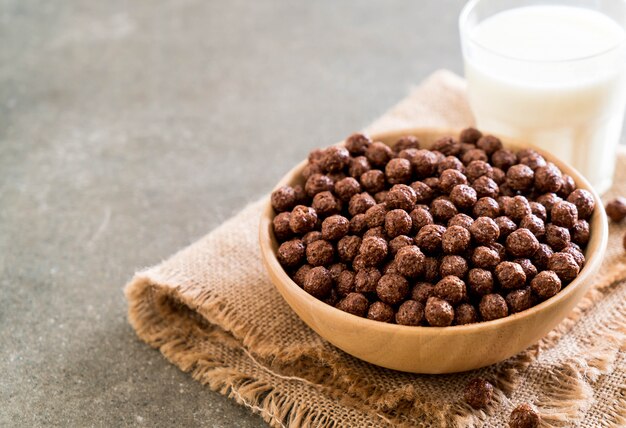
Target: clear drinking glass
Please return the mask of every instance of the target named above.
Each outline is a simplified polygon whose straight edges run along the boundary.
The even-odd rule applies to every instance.
[[[615,163],[615,153],[621,133],[626,97],[625,65],[626,61],[626,0],[470,0],[464,8],[459,19],[461,40],[470,103],[480,129],[530,142],[571,164],[582,173],[599,192],[604,192],[611,186]],[[581,43],[555,50],[557,37],[544,37],[546,32],[559,31],[560,25],[571,18],[574,39],[582,37]],[[569,16],[547,6],[567,6],[579,8],[580,14]],[[531,6],[534,14],[546,12],[538,19],[526,19],[530,16],[516,13]],[[527,34],[513,39],[511,28],[516,25],[527,28]],[[500,18],[507,13],[509,21]],[[603,22],[608,17],[612,22]]]

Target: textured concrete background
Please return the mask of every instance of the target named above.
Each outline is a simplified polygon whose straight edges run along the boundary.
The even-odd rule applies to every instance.
[[[269,191],[278,178],[313,147],[330,144],[369,123],[436,67],[462,72],[456,19],[463,0],[237,1],[176,0],[156,2],[122,1],[67,2],[0,0],[0,426],[160,426],[264,427],[261,418],[195,382],[168,363],[158,352],[139,342],[127,322],[122,287],[136,269],[156,263],[206,233],[243,206]]]

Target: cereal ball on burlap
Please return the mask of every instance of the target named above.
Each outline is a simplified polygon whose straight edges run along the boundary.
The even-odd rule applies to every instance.
[[[330,242],[323,240],[317,240],[312,243],[306,247],[306,257],[308,263],[314,266],[319,266],[328,265],[333,262],[334,256],[334,250],[333,246]]]
[[[469,248],[471,241],[471,235],[468,230],[460,226],[453,226],[446,229],[442,236],[442,248],[445,253],[450,254],[461,254]]]
[[[355,178],[351,177],[347,177],[335,183],[334,188],[335,193],[342,201],[347,202],[355,195],[361,193],[361,187],[359,183]]]
[[[413,300],[407,300],[399,306],[398,311],[395,316],[396,323],[400,325],[415,326],[419,326],[424,316],[424,306],[423,304]]]
[[[485,246],[480,246],[475,248],[472,255],[472,263],[474,267],[490,270],[495,268],[500,262],[501,258],[498,251],[492,248]]]
[[[467,180],[464,174],[459,171],[455,169],[447,169],[442,172],[440,176],[439,188],[443,193],[449,194],[455,186],[463,184],[463,185],[467,184]]]
[[[607,203],[606,208],[606,214],[612,221],[620,223],[626,216],[626,198],[622,197],[617,197]]]
[[[377,284],[382,275],[378,269],[370,267],[362,270],[357,271],[355,278],[355,289],[357,292],[366,293],[375,292]]]
[[[577,244],[583,246],[587,244],[590,238],[590,228],[589,223],[585,220],[578,220],[572,227],[570,233],[572,241]]]
[[[494,287],[493,274],[488,270],[483,269],[479,268],[474,268],[469,271],[467,283],[469,292],[475,296],[483,296],[492,293]]]
[[[535,187],[538,192],[558,192],[562,185],[562,176],[561,172],[557,166],[551,163],[547,163],[547,165],[537,168],[535,172]]]
[[[410,216],[412,220],[412,226],[414,231],[420,231],[424,226],[435,223],[434,222],[433,218],[429,211],[423,208],[419,207],[411,211]]]
[[[460,184],[453,187],[450,193],[449,197],[451,202],[457,207],[463,209],[471,208],[475,204],[477,200],[477,192],[471,187],[465,184]]]
[[[521,191],[525,191],[529,189],[533,186],[534,177],[534,173],[532,169],[526,165],[522,164],[518,164],[510,167],[506,174],[506,182],[512,189]]]
[[[455,309],[455,316],[454,323],[457,325],[464,325],[478,322],[478,315],[475,307],[471,304],[467,303],[459,304]]]
[[[410,181],[412,173],[412,168],[411,164],[408,159],[398,158],[394,158],[389,161],[385,167],[385,174],[387,181],[391,184],[396,184],[405,183]]]
[[[488,155],[492,155],[497,151],[503,149],[502,143],[500,139],[492,135],[486,135],[477,140],[476,146],[480,149],[484,150]]]
[[[563,227],[567,228],[571,228],[575,224],[578,219],[578,215],[577,210],[575,205],[569,202],[565,201],[558,201],[553,207],[551,211],[551,220],[553,224]]]
[[[558,275],[554,271],[546,270],[541,272],[531,281],[530,285],[533,292],[542,299],[546,299],[551,297],[555,295],[560,291],[561,287],[561,281]]]
[[[292,234],[292,231],[290,225],[290,218],[291,214],[288,212],[284,212],[275,216],[273,220],[273,230],[277,240],[279,241],[283,241],[290,238]]]
[[[576,185],[574,180],[571,176],[563,174],[562,178],[562,182],[561,187],[559,190],[557,194],[564,199],[569,197],[570,194],[576,189]]]
[[[473,182],[479,178],[485,176],[492,179],[493,173],[493,168],[487,161],[479,160],[472,160],[466,167],[465,174],[467,178],[470,182]]]
[[[469,229],[470,233],[475,242],[479,244],[489,244],[495,241],[499,238],[500,233],[499,228],[497,224],[492,218],[486,217],[478,217],[473,223]]]
[[[389,305],[381,301],[377,301],[370,305],[367,314],[367,318],[370,319],[383,322],[391,322],[394,318],[394,312],[393,308]]]
[[[466,144],[471,144],[475,145],[482,136],[483,136],[481,132],[475,128],[469,127],[461,131],[459,139],[461,143]]]
[[[278,213],[291,210],[295,206],[296,202],[296,195],[294,189],[290,186],[282,186],[272,192],[271,197],[271,203],[274,210]]]
[[[366,149],[371,145],[371,140],[366,136],[362,134],[355,133],[347,138],[345,142],[345,147],[352,155],[357,156],[364,154]]]
[[[505,204],[504,211],[506,215],[516,222],[519,222],[525,217],[532,214],[531,206],[527,198],[523,196],[519,195],[508,200]]]
[[[460,142],[456,140],[452,137],[448,136],[449,137],[444,137],[440,138],[434,142],[431,148],[433,150],[439,151],[446,156],[457,156],[460,152],[461,149]]]
[[[476,409],[484,408],[488,406],[493,398],[494,388],[492,384],[485,380],[480,378],[471,379],[467,385],[464,392],[464,399],[470,406]]]
[[[386,235],[390,238],[394,238],[399,235],[405,235],[411,232],[412,226],[412,220],[410,216],[406,211],[399,209],[395,209],[386,213],[384,220],[384,224]]]
[[[419,302],[425,305],[427,299],[433,295],[434,291],[434,287],[431,283],[425,282],[417,282],[414,286],[411,292],[410,297],[411,299]]]
[[[499,294],[491,293],[493,294],[488,294],[482,297],[479,305],[479,309],[481,316],[483,320],[488,321],[505,317],[508,315],[508,309],[507,304],[504,298]]]
[[[532,169],[533,171],[540,167],[546,166],[547,163],[544,158],[539,153],[534,152],[524,156],[520,158],[519,163],[526,165]]]
[[[349,163],[348,172],[349,176],[355,178],[359,178],[367,171],[371,170],[371,166],[368,160],[363,156],[359,156],[355,158],[351,158]]]
[[[399,273],[409,278],[414,278],[421,274],[422,272],[425,256],[417,246],[413,245],[409,245],[399,249],[394,259],[396,263],[396,268]]]
[[[385,165],[393,156],[393,152],[390,147],[385,144],[381,142],[374,142],[365,150],[365,155],[369,162],[374,166],[381,167]]]
[[[363,234],[363,239],[364,239],[368,237],[376,237],[381,238],[386,240],[386,238],[383,227],[381,226],[377,226],[366,231],[364,235]]]
[[[410,187],[406,185],[402,184],[395,184],[389,191],[386,201],[387,207],[390,209],[402,209],[409,212],[413,209],[416,203],[417,196],[414,190]]]
[[[512,166],[517,164],[518,160],[516,155],[511,151],[507,149],[501,149],[494,152],[491,156],[491,162],[493,166],[499,168],[505,172]]]
[[[307,246],[316,241],[322,239],[322,233],[319,231],[314,230],[305,234],[302,238],[302,242],[303,242],[305,246]]]
[[[416,152],[410,161],[412,164],[414,170],[419,177],[427,177],[432,176],[436,172],[437,168],[438,161],[437,157],[434,153],[429,150],[420,149]]]
[[[322,174],[317,173],[310,176],[306,181],[305,186],[305,190],[308,196],[312,197],[321,192],[326,191],[330,191],[333,189],[334,185],[333,181],[327,176]]]
[[[434,219],[441,222],[446,222],[456,215],[458,211],[454,204],[452,203],[450,199],[444,196],[441,196],[432,201],[430,207],[430,211]]]
[[[509,419],[509,428],[535,428],[539,427],[541,420],[540,416],[533,407],[526,403],[524,403],[517,406],[512,412]]]
[[[400,249],[404,247],[414,245],[414,239],[406,235],[399,235],[394,238],[390,240],[388,245],[390,254],[395,256]]]
[[[514,290],[508,293],[505,299],[509,307],[510,313],[515,313],[523,311],[533,306],[533,300],[530,286],[525,288]]]
[[[450,275],[443,278],[434,286],[434,295],[449,302],[453,305],[455,305],[467,299],[467,292],[465,283],[458,277]]]
[[[380,191],[384,190],[385,186],[385,176],[383,171],[377,169],[373,169],[366,172],[360,176],[360,181],[361,185],[364,189],[372,194]]]
[[[460,213],[451,218],[448,222],[447,227],[456,226],[460,226],[464,228],[469,230],[474,221],[471,217],[465,214],[461,213]]]
[[[568,196],[567,201],[574,204],[577,208],[578,216],[581,219],[588,220],[593,212],[595,208],[595,201],[592,194],[588,191],[584,189],[576,189],[571,192]]]
[[[354,292],[350,293],[337,304],[337,308],[343,311],[357,316],[364,317],[366,316],[369,304],[368,300],[363,294]]]
[[[318,217],[316,211],[312,208],[301,205],[297,205],[292,211],[289,218],[289,224],[291,229],[293,233],[300,234],[304,234],[314,229],[317,223]]]
[[[313,267],[313,266],[306,264],[300,267],[293,276],[293,280],[298,286],[303,287],[305,282],[306,276],[308,273]]]
[[[365,214],[361,213],[356,215],[350,219],[350,233],[356,235],[362,235],[367,229],[367,223],[365,219]]]
[[[325,297],[329,293],[332,288],[333,282],[329,271],[321,265],[310,269],[306,275],[303,287],[305,291],[314,296],[320,298]]]
[[[346,148],[338,146],[332,146],[325,149],[321,158],[319,162],[322,168],[327,172],[335,172],[343,170],[349,164],[350,154]]]
[[[345,236],[349,231],[349,220],[341,215],[333,215],[326,218],[322,223],[321,234],[323,239],[331,241],[338,240]]]
[[[436,327],[441,327],[450,326],[454,320],[455,312],[453,306],[447,301],[434,296],[428,298],[425,307],[425,318],[430,325]]]
[[[522,258],[531,258],[539,246],[539,242],[535,235],[530,230],[523,228],[519,228],[511,233],[506,239],[506,249],[508,253],[515,257]]]
[[[490,197],[481,197],[473,207],[473,214],[475,218],[484,216],[486,217],[495,218],[500,215],[500,209],[499,205],[496,200]]]
[[[351,216],[355,216],[359,214],[365,213],[368,209],[377,203],[369,193],[364,192],[359,194],[355,195],[350,199],[349,204],[348,210]]]
[[[386,257],[388,253],[388,247],[387,242],[385,239],[378,237],[370,236],[363,239],[358,253],[363,256],[366,265],[371,266],[379,265]]]
[[[498,185],[492,178],[486,176],[482,176],[473,181],[472,187],[476,192],[478,198],[487,197],[495,198],[499,193],[500,189]]]
[[[580,269],[582,269],[583,266],[586,260],[584,255],[581,249],[574,243],[570,243],[568,246],[561,250],[561,252],[567,253],[572,255],[574,258]]]
[[[468,264],[466,259],[460,256],[456,255],[447,255],[442,258],[440,266],[440,273],[441,277],[445,277],[451,275],[455,276],[459,278],[464,278],[468,271]]]
[[[549,245],[541,243],[538,249],[533,256],[532,260],[536,267],[541,270],[546,269],[548,265],[550,257],[552,256],[553,252],[552,248]]]
[[[384,203],[380,204],[375,205],[368,209],[365,213],[365,219],[369,228],[372,228],[384,225],[385,218],[387,211],[386,205]]]
[[[336,291],[340,297],[344,297],[348,294],[355,291],[355,272],[346,269],[341,272],[336,282]]]
[[[570,233],[568,229],[563,227],[558,226],[551,223],[546,226],[545,241],[554,251],[559,251],[564,248],[570,243],[571,239]]]
[[[305,247],[302,241],[298,239],[292,239],[294,240],[287,241],[281,244],[277,252],[277,258],[279,262],[282,266],[289,267],[294,267],[302,263],[304,259],[305,253]]]
[[[415,191],[416,197],[416,203],[426,203],[430,201],[433,197],[434,193],[433,189],[422,181],[416,181],[411,183],[410,187]]]
[[[495,274],[501,287],[504,289],[518,289],[523,287],[526,282],[526,274],[520,265],[516,263],[508,261],[503,261],[495,268]]]
[[[410,135],[406,136],[402,137],[394,143],[393,148],[394,151],[399,153],[400,151],[408,149],[420,149],[420,143],[417,137]]]
[[[326,216],[339,213],[341,210],[341,204],[340,200],[333,195],[330,191],[324,191],[316,194],[313,199],[312,206],[318,215],[323,217]]]
[[[463,164],[467,165],[474,161],[481,161],[485,162],[488,161],[488,156],[484,150],[475,148],[474,149],[470,149],[463,153],[461,157]]]
[[[517,229],[516,223],[507,216],[500,216],[494,220],[498,228],[500,234],[500,238],[505,239],[514,231]]]
[[[391,273],[384,275],[380,278],[376,287],[376,292],[379,299],[385,303],[391,305],[395,305],[403,301],[409,293],[409,285],[407,280],[401,275]]]
[[[563,252],[558,252],[553,254],[548,264],[548,269],[555,272],[564,284],[571,282],[578,275],[580,268],[573,255]]]
[[[545,234],[545,224],[543,220],[536,216],[531,214],[522,218],[520,222],[520,228],[524,228],[530,230],[532,234],[536,236],[540,240]]]
[[[464,172],[465,168],[463,164],[457,157],[453,156],[447,156],[437,164],[437,172],[440,176],[445,170],[449,169],[456,170],[462,173]]]

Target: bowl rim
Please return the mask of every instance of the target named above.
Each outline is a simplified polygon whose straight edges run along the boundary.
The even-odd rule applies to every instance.
[[[351,314],[336,308],[309,294],[294,282],[277,260],[273,246],[278,244],[270,231],[274,212],[268,197],[261,215],[259,231],[259,241],[262,255],[266,268],[275,273],[280,281],[308,305],[318,312],[330,312],[334,315],[344,317],[351,322],[364,328],[390,333],[440,334],[469,333],[482,332],[497,329],[504,325],[521,322],[553,306],[557,305],[582,286],[594,274],[604,258],[608,242],[608,223],[600,197],[587,180],[574,168],[548,152],[528,143],[522,143],[517,139],[497,135],[503,141],[505,148],[516,150],[527,148],[535,150],[551,162],[558,166],[560,170],[573,177],[578,187],[587,190],[593,195],[596,206],[590,224],[595,223],[594,219],[599,215],[600,230],[592,230],[590,241],[596,236],[600,235],[599,241],[596,251],[588,256],[584,266],[575,279],[554,296],[528,309],[498,319],[463,325],[456,325],[444,327],[420,326],[407,326],[377,321]],[[458,136],[462,129],[428,127],[410,127],[370,134],[372,141],[388,140],[408,135],[430,134],[444,136]],[[283,176],[273,189],[290,184],[307,163],[306,158]],[[344,145],[344,140],[334,145]]]

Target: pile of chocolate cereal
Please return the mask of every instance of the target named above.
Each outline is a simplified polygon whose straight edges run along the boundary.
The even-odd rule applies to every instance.
[[[277,258],[286,271],[300,287],[317,298],[346,312],[374,320],[412,326],[451,326],[492,320],[525,310],[553,296],[575,279],[585,262],[584,250],[590,236],[589,220],[596,206],[591,192],[577,188],[573,179],[532,149],[525,149],[516,153],[503,147],[499,139],[469,127],[462,131],[459,138],[445,137],[436,141],[430,149],[423,149],[415,136],[404,136],[391,147],[360,134],[351,135],[342,145],[312,151],[302,174],[304,186],[282,186],[272,193],[271,202],[276,214],[273,220],[274,234],[279,243]]]

